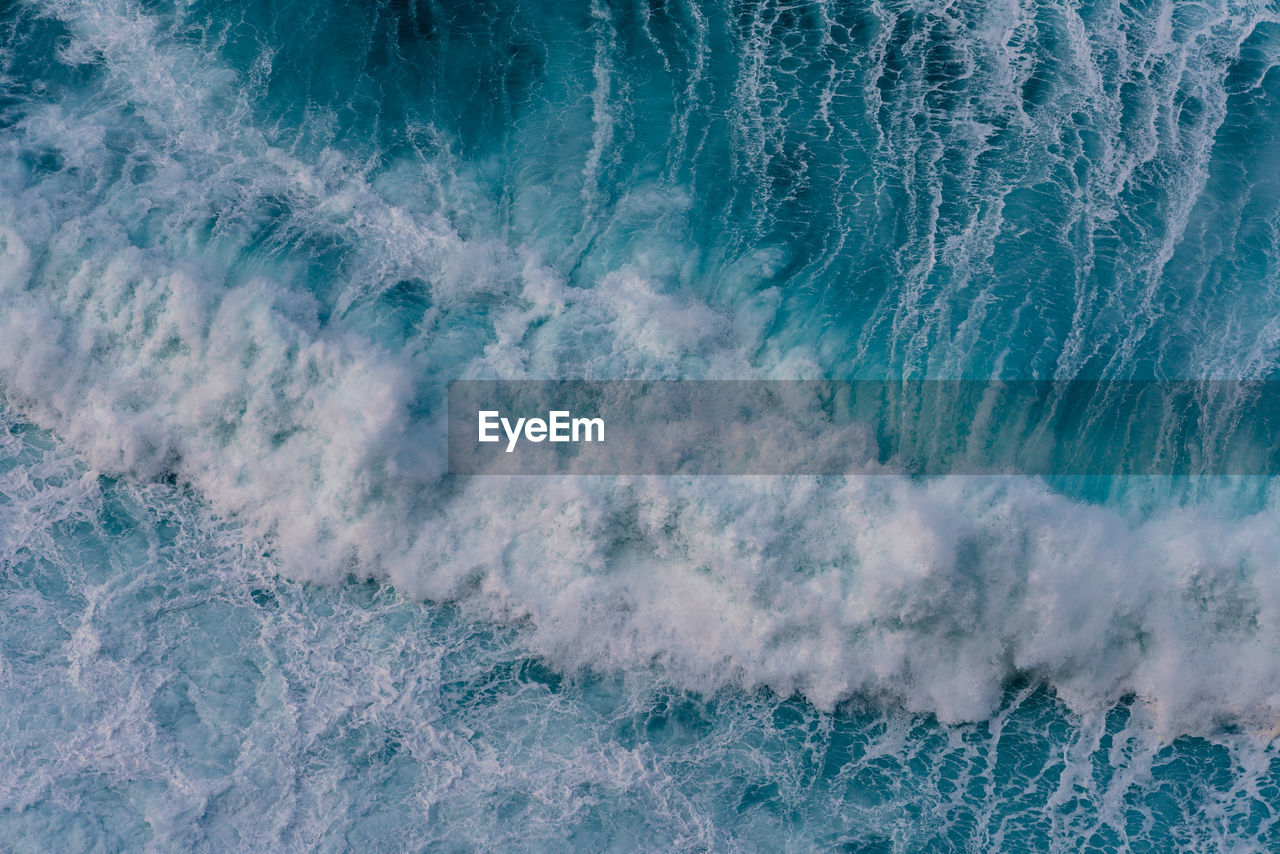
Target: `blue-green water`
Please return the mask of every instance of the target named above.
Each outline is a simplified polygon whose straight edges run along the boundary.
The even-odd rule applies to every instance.
[[[455,378],[1272,378],[1280,356],[1280,16],[1268,4],[841,4],[286,2],[228,4],[66,0],[0,3],[0,846],[22,850],[400,850],[1279,851],[1280,519],[1269,479],[812,478],[451,478],[445,475],[443,384]],[[1236,401],[1205,413],[1206,433],[1231,426]]]

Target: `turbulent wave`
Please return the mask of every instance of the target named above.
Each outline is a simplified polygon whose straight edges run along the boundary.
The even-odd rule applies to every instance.
[[[1264,3],[618,4],[359,2],[165,5],[112,0],[9,3],[0,13],[0,388],[14,416],[53,431],[97,471],[137,482],[180,482],[294,580],[376,579],[508,627],[562,673],[654,672],[681,690],[769,689],[828,710],[851,698],[953,721],[1000,721],[1015,682],[1042,687],[1081,715],[1141,705],[1143,725],[1165,734],[1271,733],[1280,717],[1280,580],[1270,482],[1259,478],[1176,484],[1135,479],[1083,490],[1021,478],[451,479],[444,475],[443,382],[453,378],[808,378],[813,377],[1268,378],[1280,354],[1278,207],[1280,16]]]
[[[211,517],[203,501],[180,487],[106,478],[88,470],[52,436],[27,426],[8,426],[0,434],[1,698],[0,739],[19,761],[0,764],[0,839],[17,850],[43,850],[50,840],[115,849],[336,849],[358,845],[420,848],[647,850],[1109,850],[1146,845],[1167,850],[1254,850],[1275,845],[1276,758],[1267,738],[1240,734],[1167,741],[1141,701],[1077,715],[1031,684],[1011,684],[998,712],[981,722],[948,726],[874,705],[845,707],[835,715],[763,692],[723,692],[709,699],[682,692],[652,668],[565,680],[534,655],[519,632],[371,584],[310,586],[289,582],[264,561],[254,538]]]

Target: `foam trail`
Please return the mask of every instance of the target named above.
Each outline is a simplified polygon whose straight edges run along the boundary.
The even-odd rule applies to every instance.
[[[1263,6],[1130,8],[963,4],[940,11],[883,3],[864,10],[761,5],[746,16],[707,4],[637,19],[627,8],[516,11],[460,21],[444,11],[401,15],[397,6],[247,8],[243,21],[199,5],[174,14],[114,0],[64,0],[6,11],[0,137],[0,388],[16,413],[65,440],[93,470],[137,482],[178,480],[290,578],[336,582],[355,574],[520,630],[520,641],[564,673],[652,672],[681,690],[796,693],[822,714],[851,698],[951,721],[999,721],[1017,679],[1047,688],[1066,709],[1096,718],[1137,699],[1142,726],[1165,735],[1271,731],[1280,713],[1280,597],[1270,484],[1208,483],[1189,491],[1132,480],[1093,504],[1025,479],[450,480],[443,476],[441,383],[453,377],[1119,376],[1267,375],[1275,361],[1273,270],[1275,233],[1244,224],[1273,221],[1278,198],[1264,181],[1235,181],[1245,151],[1273,152],[1277,20]],[[279,58],[354,29],[370,46],[323,68]],[[676,803],[683,843],[695,848],[718,820]],[[96,643],[89,628],[69,642],[70,657],[91,661]],[[487,76],[494,53],[528,62],[500,79]],[[662,51],[666,65],[642,66],[664,32],[686,49]],[[296,33],[302,47],[255,42],[252,32]]]
[[[1138,702],[1079,718],[1030,686],[1014,687],[989,721],[943,728],[929,718],[854,709],[826,715],[803,703],[730,691],[708,702],[671,690],[647,668],[613,678],[564,680],[530,655],[519,633],[371,585],[306,586],[283,579],[261,560],[252,538],[211,518],[202,501],[177,487],[97,477],[53,436],[6,421],[0,439],[0,598],[11,604],[0,621],[0,697],[14,713],[0,718],[0,739],[19,756],[41,756],[36,769],[8,762],[0,770],[0,838],[20,849],[31,839],[86,838],[113,847],[317,847],[332,838],[513,849],[571,847],[689,850],[739,846],[825,848],[856,845],[895,850],[962,846],[1059,850],[1155,843],[1173,849],[1268,847],[1276,839],[1267,794],[1275,784],[1275,749],[1249,736],[1164,742]]]

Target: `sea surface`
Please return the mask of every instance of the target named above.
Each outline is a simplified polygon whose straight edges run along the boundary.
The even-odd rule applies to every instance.
[[[1280,365],[1280,8],[1265,2],[899,2],[590,2],[375,0],[0,0],[0,851],[433,851],[1280,852],[1280,511],[1273,476],[458,477],[447,474],[445,387],[453,379],[1273,380]],[[1235,429],[1247,393],[1207,401],[1196,423],[1207,437]]]

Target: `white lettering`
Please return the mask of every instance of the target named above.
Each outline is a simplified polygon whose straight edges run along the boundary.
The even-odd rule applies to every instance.
[[[571,412],[564,410],[554,410],[549,412],[549,423],[550,429],[549,440],[552,442],[565,442],[570,440],[568,431],[570,426],[569,417]]]
[[[509,453],[513,451],[518,440],[519,434],[526,419],[522,418],[517,419],[513,430],[508,419],[502,417],[501,422],[509,441],[505,452]]]
[[[499,411],[480,411],[478,421],[479,442],[498,442],[500,437],[490,431],[495,431],[499,426],[496,419],[499,415]]]
[[[572,423],[572,442],[585,441],[590,442],[595,441],[604,442],[604,420],[600,418],[573,418]],[[581,427],[585,435],[583,439],[579,440],[579,431]],[[591,437],[593,428],[595,432],[595,438]]]
[[[480,410],[478,414],[478,442],[500,442],[501,438],[498,432],[499,426],[506,437],[506,453],[513,453],[521,438],[531,442],[604,442],[604,418],[573,418],[569,410],[550,410],[547,419],[537,417],[509,419],[496,410]]]

